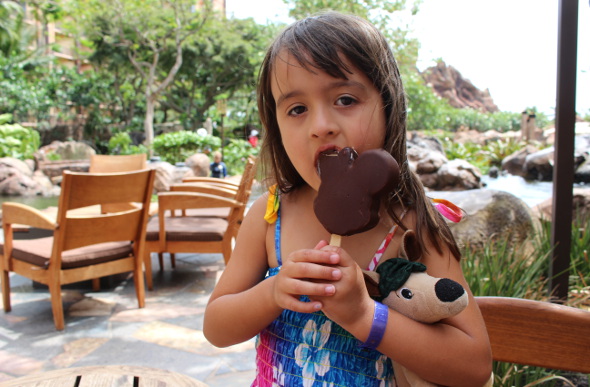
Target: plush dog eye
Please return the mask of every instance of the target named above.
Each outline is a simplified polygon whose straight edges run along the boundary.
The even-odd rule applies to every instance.
[[[404,288],[401,290],[401,294],[403,298],[408,299],[408,300],[413,298],[413,294],[411,290],[406,288]]]

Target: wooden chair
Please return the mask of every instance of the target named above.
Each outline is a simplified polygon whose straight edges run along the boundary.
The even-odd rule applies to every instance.
[[[199,177],[191,177],[183,179],[183,183],[171,185],[169,190],[175,192],[180,191],[197,192],[211,194],[234,199],[242,203],[247,204],[251,194],[252,188],[256,175],[256,158],[250,157],[247,161],[241,178],[239,184],[232,182],[229,184],[222,183],[217,185],[217,181],[224,181],[223,179]],[[222,209],[197,209],[189,210],[188,215],[192,216],[221,217],[227,219],[230,209],[224,208]],[[245,210],[238,221],[237,225],[239,228],[244,215]]]
[[[145,232],[155,172],[151,169],[134,172],[103,174],[78,173],[64,171],[56,219],[24,204],[6,202],[2,206],[2,220],[4,236],[4,243],[0,245],[0,268],[2,272],[2,289],[4,309],[7,313],[11,310],[9,273],[13,272],[48,286],[50,294],[55,326],[57,330],[64,330],[64,318],[61,291],[62,285],[93,279],[93,285],[100,277],[133,271],[139,307],[145,307],[145,293],[142,262],[145,245]],[[30,240],[13,240],[13,226],[23,224],[43,229],[53,230],[53,236]],[[134,207],[122,212],[103,214],[97,211],[83,211],[99,204],[136,203]]]
[[[151,218],[147,227],[144,262],[146,269],[146,277],[148,289],[153,289],[153,285],[151,261],[151,252],[159,253],[161,270],[163,266],[161,253],[168,252],[172,255],[176,253],[219,253],[223,254],[225,261],[228,262],[232,249],[233,231],[245,204],[233,199],[203,193],[191,192],[159,192],[158,197],[158,215]],[[188,209],[211,209],[214,208],[229,208],[229,215],[227,219],[219,217],[208,217],[184,215]],[[178,216],[174,215],[178,209],[184,212]]]
[[[128,172],[132,171],[143,170],[147,168],[147,156],[144,154],[120,155],[99,155],[95,154],[90,156],[89,173],[105,173]],[[119,203],[100,206],[103,213],[123,211],[130,208],[133,204],[127,203]]]
[[[215,195],[236,200],[241,206],[235,215],[235,219],[231,224],[231,230],[232,238],[236,237],[244,217],[246,208],[251,194],[253,184],[256,174],[256,158],[250,157],[246,164],[237,190],[232,189],[227,186],[213,184],[217,181],[222,179],[212,178],[204,178],[203,182],[197,183],[196,182],[175,184],[170,187],[170,192],[195,192]],[[208,217],[228,219],[230,214],[230,208],[226,207],[213,208],[211,207],[207,208],[201,207],[181,211],[183,216],[200,217]],[[167,251],[159,251],[158,254],[160,270],[163,270],[163,253]],[[170,254],[171,266],[175,269],[175,254],[172,252],[167,252]],[[230,256],[224,256],[226,263]],[[209,179],[213,183],[207,183]]]
[[[90,156],[90,160],[89,173],[103,173],[122,172],[126,172],[147,169],[147,159],[145,154],[121,155],[99,155],[95,154]]]
[[[551,303],[517,298],[497,297],[475,297],[482,312],[491,342],[492,351],[494,360],[499,361],[575,372],[590,373],[590,311]]]

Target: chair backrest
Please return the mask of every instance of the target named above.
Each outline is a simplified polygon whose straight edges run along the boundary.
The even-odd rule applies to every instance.
[[[57,222],[59,226],[54,233],[54,249],[66,250],[98,243],[117,241],[134,241],[139,242],[145,239],[145,226],[147,222],[155,171],[146,169],[141,171],[103,174],[78,173],[67,171],[63,173],[62,189],[58,205]],[[98,205],[115,205],[121,203],[134,203],[135,205],[124,209],[124,211],[106,214],[79,211],[79,209],[92,207]]]
[[[95,154],[90,156],[90,160],[89,173],[105,173],[126,172],[142,170],[147,168],[146,154],[118,155],[99,155]],[[122,203],[115,205],[101,205],[101,211],[105,213],[116,212],[129,208],[129,203]]]
[[[95,154],[90,156],[90,162],[89,173],[96,173],[126,172],[131,171],[146,169],[147,165],[146,154],[120,155],[99,155]]]
[[[546,302],[506,297],[475,297],[484,318],[490,339],[494,360],[540,367],[586,373],[590,373],[590,311]]]

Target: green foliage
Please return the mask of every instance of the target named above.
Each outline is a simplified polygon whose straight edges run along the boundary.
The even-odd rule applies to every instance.
[[[270,38],[265,30],[251,19],[225,19],[210,21],[207,26],[208,33],[194,36],[188,39],[182,53],[183,63],[176,77],[161,102],[162,106],[177,114],[186,129],[197,129],[205,121],[207,112],[220,98],[231,99],[236,92],[253,91],[261,58]],[[166,66],[171,66],[174,59],[174,53],[170,50],[163,54],[162,63]],[[244,105],[240,103],[237,107],[239,112]],[[221,118],[210,115],[213,120]]]
[[[450,131],[455,131],[460,128],[469,128],[481,132],[492,130],[503,132],[519,130],[520,126],[521,114],[506,112],[485,113],[469,108],[458,109],[451,106],[448,101],[437,96],[430,87],[425,84],[423,78],[417,73],[411,72],[403,75],[405,91],[408,96],[408,113],[407,126],[408,130],[421,131],[425,130],[444,129]],[[544,115],[538,115],[542,120],[536,119],[539,127],[545,121]]]
[[[147,154],[148,152],[147,148],[143,145],[140,144],[139,146],[133,145],[131,138],[127,132],[119,132],[113,136],[109,139],[108,146],[109,154],[117,154],[124,155],[137,154],[142,153]]]
[[[443,145],[446,157],[450,160],[459,159],[467,160],[484,174],[486,174],[492,166],[500,167],[503,159],[524,147],[525,143],[514,138],[503,138],[489,141],[483,145],[469,142],[462,143],[452,140],[452,133],[443,131],[426,131],[426,132],[439,139]]]
[[[0,116],[0,157],[8,157],[17,158],[22,160],[27,159],[32,159],[40,144],[40,136],[38,132],[32,129],[24,127],[18,124],[8,124],[12,117],[10,114],[4,114]]]
[[[408,11],[413,15],[417,13],[421,0],[350,0],[283,0],[284,3],[290,6],[289,16],[298,19],[326,10],[333,10],[357,15],[370,21],[380,30],[390,43],[400,69],[414,69],[417,60],[419,44],[417,40],[410,36],[408,26],[394,27],[400,25],[398,16],[401,11]]]
[[[468,142],[464,143],[456,142],[447,138],[443,141],[443,145],[446,157],[450,160],[459,159],[466,160],[471,164],[478,168],[484,175],[488,171],[490,166],[489,159],[489,154],[485,148],[478,144]]]
[[[223,148],[223,159],[228,169],[228,175],[235,175],[242,174],[248,157],[252,155],[257,156],[259,152],[259,148],[255,148],[247,141],[239,139],[230,139],[229,143]]]
[[[486,152],[488,159],[489,165],[492,166],[501,167],[502,160],[519,150],[523,149],[526,145],[526,143],[517,139],[513,138],[506,139],[500,139],[492,141],[487,143],[486,148],[487,146]]]
[[[221,144],[221,139],[212,135],[200,136],[194,132],[186,131],[179,131],[162,134],[156,137],[153,142],[153,148],[156,154],[160,156],[162,160],[174,164],[185,161],[189,157],[196,153],[209,153],[220,148]]]
[[[17,2],[5,0],[7,1],[0,1],[0,55],[9,56],[13,50],[17,47],[20,41],[20,35],[22,27],[23,15],[23,10]]]

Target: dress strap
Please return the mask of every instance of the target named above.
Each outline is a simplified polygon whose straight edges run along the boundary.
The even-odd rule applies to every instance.
[[[374,271],[380,261],[381,257],[386,250],[390,243],[397,229],[398,225],[394,224],[385,237],[368,266],[366,270],[370,271]],[[407,210],[404,210],[399,218],[402,219],[406,215]]]
[[[277,215],[275,223],[275,251],[277,262],[279,267],[282,266],[281,249],[281,215],[280,206],[277,210]]]

